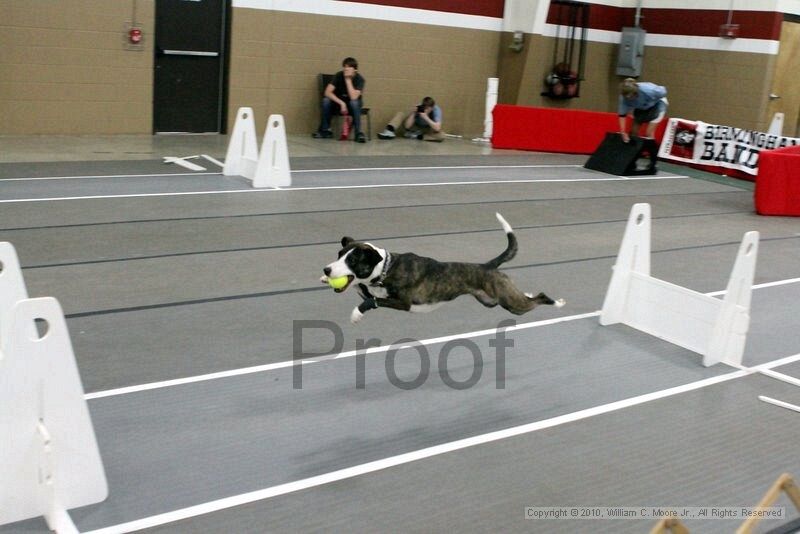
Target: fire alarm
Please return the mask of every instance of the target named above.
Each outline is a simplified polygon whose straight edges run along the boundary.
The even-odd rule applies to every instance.
[[[134,27],[129,29],[128,34],[128,39],[131,44],[140,44],[142,39],[142,31],[139,27]]]

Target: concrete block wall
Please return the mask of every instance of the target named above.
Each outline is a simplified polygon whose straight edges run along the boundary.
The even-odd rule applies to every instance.
[[[152,131],[152,87],[153,71],[152,34],[154,23],[153,0],[138,0],[136,16],[145,30],[145,40],[139,51],[126,48],[125,29],[133,14],[132,2],[116,0],[81,0],[61,1],[39,0],[7,0],[0,3],[0,134],[83,134],[148,133]]]

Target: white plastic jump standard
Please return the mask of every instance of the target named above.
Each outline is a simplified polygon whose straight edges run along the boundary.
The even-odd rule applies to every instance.
[[[107,483],[62,309],[54,297],[18,300],[0,328],[0,434],[3,444],[0,457],[0,525],[43,515],[50,529],[60,533],[78,532],[66,510],[103,501],[108,495]],[[35,326],[36,319],[43,320],[47,329],[40,339]]]
[[[783,136],[784,117],[784,113],[776,112],[773,117],[768,130],[768,133],[772,135]]]
[[[483,137],[487,139],[491,139],[493,132],[493,110],[497,102],[498,96],[499,78],[488,78],[487,83],[487,88],[485,108],[485,116]]]
[[[749,311],[757,254],[759,235],[756,231],[746,232],[740,245],[724,299],[718,299],[650,276],[650,204],[642,203],[632,207],[623,239],[600,316],[600,325],[622,323],[703,355],[703,365],[708,366],[721,362],[740,367],[749,325]]]
[[[243,176],[251,180],[255,188],[271,187],[275,188],[291,186],[291,173],[289,163],[288,150],[283,116],[274,114],[269,116],[260,152],[257,149],[257,143],[253,108],[243,107],[238,110],[233,132],[231,135],[222,174],[229,176]]]
[[[0,242],[0,325],[7,320],[7,316],[11,311],[17,301],[28,298],[27,292],[19,261],[15,249],[11,243],[7,242]]]

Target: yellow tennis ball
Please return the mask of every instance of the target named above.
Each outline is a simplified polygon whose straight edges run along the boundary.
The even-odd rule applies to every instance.
[[[342,289],[347,285],[348,281],[348,277],[346,276],[335,278],[329,278],[328,283],[332,288],[337,289]]]

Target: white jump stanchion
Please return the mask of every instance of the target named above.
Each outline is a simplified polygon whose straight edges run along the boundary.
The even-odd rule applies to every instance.
[[[8,242],[0,242],[0,328],[4,322],[10,321],[10,314],[15,304],[20,300],[27,299],[28,295],[17,254],[13,245]],[[0,352],[0,360],[2,357],[2,352]]]
[[[0,348],[4,356],[0,360],[0,433],[3,445],[0,455],[0,525],[44,515],[50,529],[60,533],[78,532],[66,510],[103,501],[108,493],[106,479],[63,312],[56,298],[45,298],[19,300],[12,308],[9,320],[0,325]],[[35,326],[36,319],[45,321],[47,330],[40,339]]]
[[[749,314],[759,241],[759,232],[751,231],[745,234],[739,248],[723,300],[712,328],[711,336],[707,350],[704,354],[703,365],[708,366],[721,362],[740,367],[750,321]]]
[[[703,355],[703,365],[708,366],[721,362],[740,367],[749,323],[749,311],[759,238],[758,232],[752,231],[744,235],[728,284],[724,299],[718,299],[650,276],[650,204],[643,203],[632,206],[626,229],[600,316],[600,325],[622,323]]]
[[[772,135],[783,136],[784,113],[776,112],[773,117],[771,122],[767,133]]]
[[[478,142],[487,143],[491,141],[493,130],[493,110],[497,102],[498,94],[499,78],[487,78],[487,88],[485,106],[484,128],[483,137],[475,138],[471,141]]]
[[[21,269],[17,253],[13,245],[9,242],[0,242],[0,321],[3,317],[2,314],[9,312],[13,306],[17,301],[28,298],[28,295]]]
[[[497,102],[498,96],[499,78],[488,78],[487,86],[484,127],[483,137],[490,140],[493,132],[493,117],[492,112]]]
[[[291,186],[291,175],[284,119],[282,115],[269,115],[260,152],[258,152],[254,116],[252,108],[243,107],[239,109],[223,167],[223,174],[227,176],[243,176],[251,180],[255,188],[274,187],[274,188]]]
[[[258,188],[267,187],[286,187],[291,186],[291,177],[284,120],[283,115],[274,114],[269,116],[255,174],[253,178],[253,186]]]
[[[258,154],[253,108],[243,107],[238,109],[233,131],[230,137],[223,170],[224,176],[246,176],[245,172],[254,175]]]

